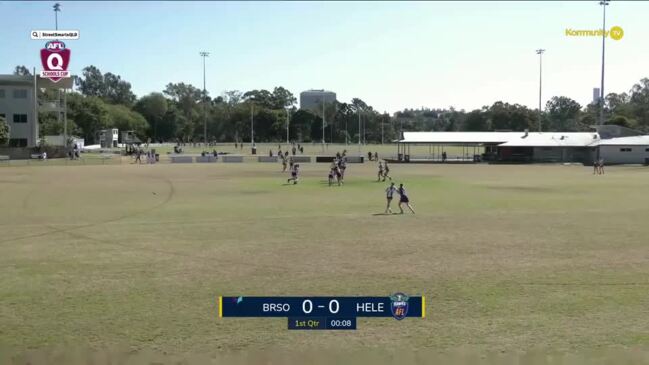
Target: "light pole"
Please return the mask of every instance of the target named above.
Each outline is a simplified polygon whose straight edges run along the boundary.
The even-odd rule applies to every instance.
[[[359,154],[361,151],[361,112],[360,107],[357,106],[358,122],[358,140]]]
[[[290,112],[290,108],[286,108],[287,115],[286,130],[286,141],[287,145],[290,144],[289,134]]]
[[[323,95],[322,104],[323,109],[322,126],[322,143],[323,153],[325,149],[325,123],[326,125],[325,118],[325,99]]]
[[[250,121],[251,129],[251,148],[253,148],[254,144],[254,97],[250,97],[249,99],[251,107]]]
[[[345,115],[345,143],[347,146],[349,142],[348,135],[348,119]]]
[[[58,12],[60,12],[60,5],[59,3],[55,3],[53,6],[53,7],[55,14],[55,30],[58,30]]]
[[[203,108],[204,130],[204,145],[207,146],[207,122],[206,101],[207,97],[206,96],[206,71],[205,64],[206,66],[205,59],[209,56],[209,52],[208,52],[203,51],[199,53],[203,60]]]
[[[545,51],[545,49],[537,49],[536,52],[539,56],[539,132],[541,132],[542,128],[541,122],[542,112],[542,55]]]
[[[59,124],[61,121],[61,107],[62,103],[61,98],[61,89],[57,89],[57,105],[56,103],[57,111],[57,120]],[[61,12],[61,6],[58,2],[53,5],[53,10],[55,14],[55,30],[59,31],[58,30],[58,12]],[[67,145],[67,138],[68,140],[67,133],[67,111],[66,114],[66,118],[64,118],[64,129],[63,133],[64,137],[64,145],[68,146]]]
[[[605,63],[605,45],[606,35],[605,31],[606,27],[606,6],[609,5],[609,1],[604,0],[599,2],[603,9],[603,14],[602,37],[602,57],[601,76],[600,101],[600,125],[604,125],[604,101],[605,103],[604,97],[605,93],[604,92],[604,85]]]
[[[384,121],[385,117],[387,114],[387,112],[384,112],[384,114],[382,118],[381,119],[381,143],[383,146],[384,142]]]

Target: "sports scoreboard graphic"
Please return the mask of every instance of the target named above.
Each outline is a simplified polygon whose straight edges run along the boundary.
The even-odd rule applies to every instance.
[[[288,330],[355,330],[357,317],[392,317],[398,320],[402,320],[408,317],[425,318],[425,296],[408,296],[403,293],[396,293],[385,297],[326,297],[322,296],[310,297],[271,297],[249,296],[218,296],[218,318],[241,317],[284,317],[288,319]]]

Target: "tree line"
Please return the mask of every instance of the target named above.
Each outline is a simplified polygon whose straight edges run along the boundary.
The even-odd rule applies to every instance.
[[[205,122],[208,142],[249,141],[251,133],[250,119],[253,115],[255,142],[286,141],[286,127],[288,118],[290,140],[301,142],[321,142],[323,133],[327,142],[340,143],[374,143],[389,142],[398,138],[401,131],[493,131],[500,130],[585,131],[599,122],[599,105],[593,103],[584,106],[565,96],[552,96],[541,112],[522,105],[499,101],[476,110],[436,109],[405,109],[390,115],[379,112],[359,98],[354,98],[348,103],[338,101],[325,106],[324,110],[310,111],[297,109],[297,98],[281,85],[272,90],[226,91],[215,97],[192,85],[181,82],[167,84],[164,90],[137,98],[131,89],[131,83],[110,72],[103,73],[93,65],[83,68],[83,73],[75,78],[76,91],[67,95],[68,134],[85,137],[87,144],[97,143],[98,130],[112,128],[133,131],[143,140],[166,141],[203,142]],[[626,93],[610,93],[605,97],[604,110],[606,124],[614,124],[649,132],[649,78],[643,78]],[[40,113],[40,135],[62,135],[63,126],[53,113]],[[40,98],[50,100],[57,99],[54,90],[40,90]],[[14,74],[27,75],[30,71],[23,66],[16,66]],[[0,139],[6,134],[0,125]]]

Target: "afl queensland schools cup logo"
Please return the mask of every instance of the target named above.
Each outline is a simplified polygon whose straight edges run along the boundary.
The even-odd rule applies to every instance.
[[[50,41],[46,43],[45,48],[41,49],[40,53],[43,69],[40,76],[44,78],[49,78],[52,82],[57,82],[63,78],[71,77],[69,71],[67,71],[70,59],[70,50],[66,48],[65,44],[60,41],[56,40],[54,41]]]
[[[395,319],[400,320],[404,319],[407,315],[408,311],[408,302],[409,298],[406,294],[400,293],[396,293],[390,296],[391,304],[391,310],[392,314]]]

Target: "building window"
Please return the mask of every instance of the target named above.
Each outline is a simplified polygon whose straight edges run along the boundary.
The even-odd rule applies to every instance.
[[[13,123],[27,123],[27,114],[14,114],[13,117]]]
[[[4,89],[0,89],[0,98],[5,98],[5,91]]]
[[[11,138],[9,141],[9,146],[12,147],[26,147],[27,145],[27,139],[25,138]]]
[[[620,152],[630,152],[633,150],[630,148],[620,148]]]
[[[27,97],[27,90],[25,89],[15,89],[17,90],[13,90],[13,97],[16,99],[26,99]]]

